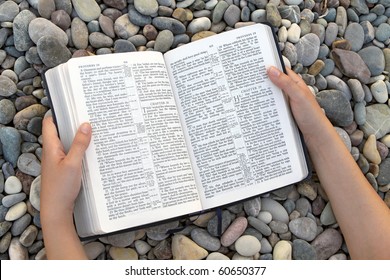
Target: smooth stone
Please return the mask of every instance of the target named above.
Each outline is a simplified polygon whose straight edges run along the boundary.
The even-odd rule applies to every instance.
[[[387,158],[383,160],[379,166],[379,173],[376,179],[379,185],[383,185],[390,184],[390,171],[389,173],[390,167],[390,158]]]
[[[15,193],[17,194],[6,195],[1,201],[2,205],[8,208],[11,207],[16,204],[23,201],[26,197],[26,194],[24,193]]]
[[[329,257],[336,253],[341,247],[343,240],[343,239],[341,235],[337,230],[331,228],[327,228],[329,229],[326,229],[313,240],[311,244],[315,249],[317,254],[317,258],[320,260],[324,260],[329,259]]]
[[[270,229],[271,227],[272,232],[279,234],[283,234],[288,232],[288,226],[286,224],[279,221],[271,221],[269,224]]]
[[[364,32],[364,44],[371,42],[375,37],[375,29],[369,21],[364,21],[360,22],[360,24],[363,28]]]
[[[358,52],[359,55],[367,66],[370,71],[372,76],[376,76],[382,74],[382,73],[385,69],[385,59],[384,52],[379,48],[375,46],[370,46],[365,48],[364,48]]]
[[[325,114],[334,125],[339,126],[347,126],[351,124],[353,120],[353,112],[350,104],[348,100],[342,92],[338,90],[325,90],[320,92],[316,95],[316,99],[320,106],[325,110]]]
[[[101,13],[101,10],[99,6],[95,0],[72,0],[72,2],[74,9],[77,13],[77,14],[83,21],[88,22],[89,22],[98,18]]]
[[[207,230],[199,228],[196,228],[191,231],[191,239],[201,247],[209,251],[217,251],[221,247],[221,243],[219,239],[219,238],[211,236],[207,231]]]
[[[156,39],[154,49],[156,51],[158,51],[163,53],[167,51],[172,47],[174,39],[174,37],[173,33],[169,30],[162,30],[164,31],[160,31]]]
[[[209,30],[211,26],[211,22],[209,18],[205,17],[200,17],[202,18],[197,18],[191,21],[188,26],[187,29],[187,31],[194,34],[197,33],[201,31],[205,31]]]
[[[315,76],[316,76],[324,69],[325,65],[325,63],[321,60],[316,60],[310,67],[308,71],[308,74]]]
[[[17,163],[17,165],[21,172],[25,173],[32,176],[39,176],[41,171],[41,165],[39,161],[35,155],[31,153],[24,153],[19,156]]]
[[[292,256],[294,260],[316,260],[317,256],[315,248],[305,241],[300,239],[297,239],[293,241],[292,250]]]
[[[270,243],[266,238],[262,238],[260,241],[261,245],[260,253],[263,254],[273,253],[272,252],[273,249]]]
[[[280,13],[279,12],[278,8],[275,4],[271,3],[268,3],[266,6],[267,21],[273,26],[275,27],[279,27],[280,26],[282,21],[282,17]]]
[[[216,24],[220,22],[223,18],[225,13],[229,6],[229,4],[224,1],[219,1],[215,7],[212,14],[212,20],[213,24]]]
[[[254,217],[250,216],[248,218],[248,223],[254,228],[259,231],[262,235],[266,236],[270,236],[272,232],[272,231],[269,226],[262,221]]]
[[[385,71],[390,72],[390,50],[389,48],[385,48],[384,50],[383,48],[383,51],[385,59]]]
[[[272,214],[270,212],[266,211],[261,211],[257,217],[260,220],[267,224],[269,224],[272,220]]]
[[[334,59],[337,66],[343,74],[351,78],[356,78],[364,84],[368,83],[371,76],[371,72],[361,57],[356,53],[352,51],[344,50],[335,48],[331,53]]]
[[[138,255],[136,251],[134,249],[130,248],[126,248],[114,247],[114,246],[109,249],[109,254],[113,260],[138,260]]]
[[[388,105],[382,104],[374,104],[366,107],[366,123],[361,126],[360,128],[364,133],[367,138],[370,134],[375,134],[376,138],[379,139],[386,135],[386,134],[390,133],[390,109]]]
[[[289,222],[289,228],[292,234],[293,234],[297,237],[306,241],[313,241],[317,234],[317,227],[316,222],[309,218],[305,217],[301,217],[301,218],[294,219]]]
[[[50,21],[65,31],[70,27],[71,23],[71,19],[68,13],[67,13],[63,10],[58,10],[56,11],[55,11],[51,14]]]
[[[10,244],[8,252],[9,254],[9,259],[12,260],[28,260],[28,252],[27,248],[23,246],[20,242],[18,237],[13,237]]]
[[[317,185],[314,183],[310,181],[302,181],[304,182],[300,182],[297,186],[297,192],[303,196],[308,198],[312,201],[316,199],[317,195]]]
[[[281,204],[274,200],[270,198],[262,198],[261,201],[261,210],[270,212],[273,218],[273,220],[282,221],[280,222],[288,223],[289,221],[289,217],[287,212]]]
[[[243,235],[250,235],[256,237],[260,242],[263,238],[263,235],[257,230],[255,228],[249,227],[244,231]]]
[[[107,240],[109,244],[115,247],[120,247],[122,248],[130,246],[134,241],[135,237],[135,232],[133,231],[129,231],[131,232],[117,233],[119,234],[109,235],[107,239]]]
[[[128,15],[130,20],[134,25],[142,27],[146,25],[151,24],[152,20],[152,17],[147,15],[140,14],[132,5],[129,10]]]
[[[390,24],[388,23],[381,23],[376,30],[375,35],[375,37],[378,41],[383,42],[387,41],[389,39],[390,35]]]
[[[43,18],[50,19],[51,14],[56,10],[55,4],[54,0],[39,0],[37,8],[38,12]]]
[[[218,252],[214,252],[210,253],[207,257],[206,260],[230,260],[229,257],[226,256]]]
[[[29,200],[31,204],[36,210],[40,211],[40,200],[41,182],[41,176],[37,176],[31,184],[31,186],[29,196]]]
[[[338,127],[334,127],[339,136],[348,150],[349,151],[351,151],[352,147],[351,140],[347,132],[343,129]],[[305,216],[304,214],[303,216]]]
[[[84,245],[84,249],[89,260],[93,260],[97,258],[100,255],[105,252],[105,246],[100,242],[91,242]]]
[[[3,221],[1,222],[0,223],[0,237],[1,237],[7,233],[11,227],[12,226],[12,222],[7,221]]]
[[[167,238],[169,235],[169,230],[176,228],[179,226],[179,222],[177,221],[171,221],[173,222],[166,223],[159,225],[153,226],[146,229],[146,233],[148,237],[154,240],[159,241],[160,241]]]
[[[207,212],[198,216],[193,217],[196,219],[193,221],[194,225],[195,225],[199,227],[207,227],[208,222],[215,216],[215,212],[213,211],[209,212]],[[192,218],[191,220],[193,220]]]
[[[22,184],[19,179],[15,176],[9,176],[5,182],[4,189],[4,190],[6,194],[15,194],[19,193],[22,189]]]
[[[108,48],[112,46],[113,44],[113,39],[108,36],[102,33],[98,32],[94,32],[89,35],[89,41],[92,47],[97,48]]]
[[[260,197],[257,197],[252,199],[244,201],[244,203],[243,204],[245,213],[249,216],[253,216],[256,217],[259,213],[261,209],[261,201]]]
[[[290,63],[290,65],[294,65],[293,66],[297,64],[298,60],[297,52],[296,47],[295,45],[289,42],[286,42],[283,51],[283,56],[285,56]]]
[[[2,254],[6,252],[9,248],[12,237],[12,234],[9,232],[8,232],[1,238],[0,243],[0,253]]]
[[[244,235],[237,239],[234,244],[236,250],[241,256],[248,257],[254,256],[255,254],[259,253],[261,248],[261,244],[259,240],[256,237],[248,235]]]
[[[19,51],[26,51],[31,47],[35,44],[34,43],[31,39],[29,35],[28,29],[30,24],[32,20],[36,19],[36,17],[31,11],[27,10],[23,10],[16,16],[13,22],[13,31],[15,48]]]
[[[3,75],[0,75],[0,96],[7,97],[8,97],[16,93],[17,92],[17,88],[15,82],[10,79],[10,78]]]
[[[104,4],[105,4],[110,7],[117,8],[115,9],[121,10],[125,8],[126,8],[127,4],[127,1],[125,0],[103,0]]]
[[[361,14],[367,14],[369,13],[369,9],[365,0],[351,0],[350,4],[351,6],[352,7]]]
[[[287,35],[288,41],[290,41],[292,43],[298,43],[298,42],[300,38],[301,33],[301,29],[298,24],[295,23],[294,22],[288,30]]]
[[[273,252],[273,259],[276,260],[291,260],[292,258],[292,247],[290,242],[283,240],[279,241],[278,241],[274,247]]]
[[[134,0],[134,6],[137,11],[142,14],[150,16],[156,14],[158,11],[158,2],[155,0]]]
[[[71,33],[72,41],[74,45],[77,49],[86,49],[88,46],[88,30],[87,26],[84,21],[77,17],[72,20],[71,27]]]
[[[349,79],[347,82],[348,85],[351,91],[353,98],[355,102],[362,102],[364,99],[365,94],[362,85],[359,80],[355,79]]]
[[[4,1],[0,6],[0,22],[12,22],[19,12],[19,7],[15,2],[11,1]]]
[[[347,100],[351,100],[352,96],[352,94],[346,82],[345,82],[340,78],[334,75],[328,75],[326,78],[328,89],[335,89],[341,91],[347,99]]]
[[[121,39],[117,39],[114,44],[114,53],[115,53],[133,52],[137,50],[133,43],[132,43],[128,40]]]
[[[30,225],[24,230],[19,239],[19,242],[24,246],[27,248],[31,246],[34,242],[35,241],[38,234],[38,229],[36,226],[32,225]]]
[[[283,23],[283,20],[287,20],[291,23],[307,23],[299,26],[302,28],[302,33],[300,34],[305,35],[307,34],[311,31],[306,29],[311,27],[310,26],[310,21],[305,18],[301,19],[299,6],[294,5],[292,6],[279,6],[278,9],[279,12]]]
[[[352,49],[352,51],[358,51],[362,48],[364,41],[364,30],[362,26],[358,23],[352,23],[347,26],[347,27],[345,31],[344,38],[348,40],[350,42]]]
[[[348,23],[348,19],[346,10],[344,7],[340,6],[336,8],[338,9],[337,10],[335,22],[337,24],[338,28],[338,36],[339,36],[343,37]]]
[[[388,101],[389,97],[388,89],[387,88],[386,83],[382,80],[378,80],[380,81],[377,81],[370,86],[371,92],[373,96],[378,103],[385,103]]]
[[[72,56],[71,52],[68,49],[62,42],[55,37],[49,36],[42,36],[37,43],[37,49],[38,53],[44,64],[48,67],[54,67],[60,64],[67,62]]]
[[[202,248],[193,241],[187,237],[183,235],[179,234],[172,236],[172,251],[173,259],[176,260],[199,260],[203,259],[207,257],[208,253],[205,249]]]
[[[155,257],[159,260],[163,260],[172,259],[172,254],[171,243],[167,240],[165,239],[158,243],[151,251]]]
[[[186,32],[186,28],[183,23],[175,19],[166,17],[155,17],[154,19],[153,17],[152,23],[157,29],[162,30],[168,29],[169,30],[175,35],[182,34]]]
[[[8,211],[5,217],[5,220],[8,221],[13,221],[17,220],[23,216],[27,211],[27,206],[25,202],[19,202],[8,209]]]
[[[244,232],[247,227],[248,223],[247,219],[244,217],[237,217],[232,223],[226,230],[222,236],[221,237],[221,245],[227,247],[233,244]]]
[[[366,121],[366,110],[365,105],[363,102],[359,102],[354,104],[354,117],[355,121],[359,126],[364,124]],[[363,137],[364,133],[360,131],[361,133],[356,134],[355,137],[359,137],[360,139],[360,136]],[[352,140],[352,135],[354,134],[351,134],[351,142]],[[360,140],[359,144],[361,142]],[[357,140],[356,138],[355,140]]]
[[[43,18],[34,18],[30,23],[28,28],[28,32],[31,39],[36,45],[40,39],[45,36],[49,36],[54,37],[60,42],[64,45],[68,45],[68,37],[64,31],[60,28],[48,20]]]
[[[129,16],[125,14],[116,19],[114,23],[114,29],[115,33],[118,37],[123,39],[127,39],[137,34],[140,28],[140,27],[135,25],[130,21]],[[108,40],[106,44],[107,45],[108,45]],[[111,38],[107,36],[109,38],[112,40]],[[99,41],[95,42],[98,43]],[[106,46],[109,47],[111,47],[110,46]]]
[[[229,211],[224,210],[226,211],[222,211],[221,231],[221,233],[219,233],[218,230],[218,225],[219,221],[218,216],[215,216],[208,222],[207,227],[208,232],[213,236],[218,236],[221,234],[223,234],[228,227],[231,223],[231,216],[229,212]]]
[[[136,250],[139,255],[144,255],[148,253],[151,249],[151,246],[146,242],[142,240],[137,240],[134,242],[135,248]]]
[[[241,13],[241,12],[240,8],[234,5],[230,5],[226,10],[224,14],[224,20],[229,26],[233,27],[236,23],[240,21]]]
[[[388,147],[389,149],[390,147],[390,134],[388,135],[387,135],[383,137],[380,139],[381,143],[382,143]]]
[[[302,63],[303,66],[308,66],[314,63],[318,57],[320,44],[320,40],[317,35],[313,34],[310,33],[301,37],[299,41],[296,45],[298,62]]]
[[[100,27],[103,33],[111,38],[115,38],[115,36],[114,23],[112,19],[102,14],[103,15],[100,15],[98,20],[99,24]],[[86,37],[87,39],[88,37],[88,33]],[[87,29],[88,31],[88,28]]]
[[[325,59],[324,61],[325,65],[323,69],[321,70],[320,74],[325,77],[329,75],[334,71],[335,65],[334,61],[331,59]]]
[[[328,226],[336,223],[337,221],[335,217],[330,203],[328,202],[322,212],[320,218],[320,222],[321,220],[322,225]]]
[[[1,127],[0,130],[0,143],[2,144],[2,148],[3,158],[8,162],[14,167],[17,165],[17,161],[21,151],[21,146],[20,146],[22,141],[21,136],[17,129],[13,127]]]
[[[147,38],[146,40],[145,36],[139,34],[134,36],[133,36],[128,39],[128,41],[132,43],[135,47],[145,46],[147,42]]]

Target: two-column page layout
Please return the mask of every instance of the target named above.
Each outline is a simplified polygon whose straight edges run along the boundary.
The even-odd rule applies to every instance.
[[[301,140],[283,93],[269,81],[265,69],[271,65],[282,66],[271,28],[267,25],[256,24],[212,36],[177,48],[163,55],[157,52],[138,52],[87,57],[74,59],[47,72],[46,79],[58,125],[59,133],[65,149],[69,149],[72,140],[79,125],[86,121],[92,123],[93,137],[83,162],[82,189],[76,203],[75,220],[79,235],[84,237],[103,234],[149,224],[225,205],[300,181],[307,176],[308,171]]]

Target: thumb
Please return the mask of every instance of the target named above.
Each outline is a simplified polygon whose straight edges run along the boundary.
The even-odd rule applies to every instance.
[[[83,157],[85,152],[89,145],[91,139],[92,131],[91,125],[88,123],[83,123],[79,128],[75,136],[67,156],[70,160],[81,163]]]

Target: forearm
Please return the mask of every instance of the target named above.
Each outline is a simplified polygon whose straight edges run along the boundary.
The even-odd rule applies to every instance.
[[[86,254],[77,234],[73,222],[72,215],[66,215],[63,217],[55,217],[51,214],[46,214],[42,218],[42,226],[45,244],[46,252],[48,259],[57,259],[55,260],[66,259],[72,260],[81,259],[87,259]]]
[[[390,212],[388,208],[370,185],[336,132],[329,122],[327,123],[320,134],[316,135],[315,139],[310,139],[307,143],[313,163],[319,177],[321,184],[325,190],[331,202],[332,208],[350,251],[351,257],[355,259],[369,259],[390,258]]]

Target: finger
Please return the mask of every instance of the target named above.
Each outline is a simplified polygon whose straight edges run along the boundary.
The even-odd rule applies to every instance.
[[[69,152],[67,156],[67,160],[70,160],[74,162],[72,163],[81,163],[83,157],[85,152],[89,145],[91,139],[92,131],[91,127],[89,123],[83,123],[79,128],[77,132],[70,148]]]
[[[55,152],[60,151],[58,150],[63,151],[63,147],[61,141],[59,140],[57,130],[55,125],[51,116],[50,116],[43,118],[42,128],[43,146],[43,150],[47,153]]]
[[[268,75],[271,80],[274,84],[280,88],[290,97],[291,97],[295,94],[300,92],[301,91],[297,82],[292,79],[292,78],[273,66],[271,66],[268,70]],[[292,72],[294,71],[290,70],[288,70]]]

